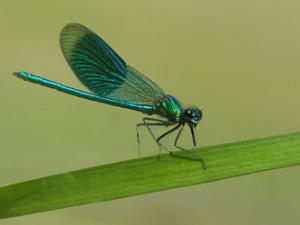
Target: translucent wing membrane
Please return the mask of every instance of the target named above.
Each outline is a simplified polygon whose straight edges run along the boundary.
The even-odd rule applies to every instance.
[[[165,95],[162,89],[149,79],[130,66],[126,64],[126,62],[96,34],[84,26],[79,24],[68,24],[62,31],[60,37],[61,48],[68,63],[80,81],[89,89],[93,92],[102,97],[110,98],[125,102],[139,104],[153,104],[162,101]]]

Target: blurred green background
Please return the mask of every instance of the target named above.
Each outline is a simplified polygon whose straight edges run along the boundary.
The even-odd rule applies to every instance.
[[[35,0],[19,1],[0,0],[0,25],[1,29],[0,94],[1,109],[0,113],[0,185],[111,162],[137,157],[135,124],[141,121],[143,114],[81,99],[18,80],[11,75],[12,71],[25,70],[74,87],[86,90],[77,80],[68,67],[60,51],[58,37],[61,27],[70,22],[79,22],[89,27],[106,40],[127,62],[159,84],[166,92],[174,95],[186,105],[194,105],[204,108],[204,118],[197,130],[197,138],[200,145],[211,145],[245,139],[300,131],[300,107],[299,102],[300,88],[300,2],[292,0],[275,0],[249,1],[233,0],[141,1],[135,0],[39,1]],[[256,174],[192,187],[177,189],[112,201],[8,219],[0,221],[1,225],[57,224],[88,225],[100,224],[111,225],[170,224],[174,225],[255,224],[300,224],[299,166]],[[146,155],[157,154],[157,148],[145,129],[142,133],[142,153]],[[191,140],[186,134],[181,142],[189,147]],[[169,144],[174,140],[170,137],[165,141]]]

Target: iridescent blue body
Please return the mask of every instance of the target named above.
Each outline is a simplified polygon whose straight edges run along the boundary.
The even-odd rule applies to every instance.
[[[189,125],[192,135],[194,145],[196,145],[194,129],[202,118],[202,111],[196,108],[185,108],[179,103],[175,97],[166,94],[158,85],[126,63],[110,46],[95,33],[86,27],[80,24],[73,23],[65,26],[61,33],[60,38],[61,49],[66,60],[77,77],[92,93],[79,90],[41,77],[24,71],[12,73],[21,79],[42,85],[72,95],[90,100],[108,104],[141,112],[150,115],[155,114],[167,119],[165,120],[147,117],[143,118],[143,123],[137,125],[137,135],[139,144],[139,138],[138,127],[142,126],[146,126],[161,149],[162,148],[168,151],[159,141],[170,133],[178,129],[179,130],[174,143],[175,147],[185,150],[176,144],[186,122]],[[175,127],[156,138],[149,127],[153,126],[170,126],[175,124]]]
[[[30,82],[39,84],[43,86],[49,87],[65,93],[90,100],[108,104],[116,106],[130,109],[138,111],[143,112],[150,115],[155,113],[156,106],[147,104],[139,104],[127,102],[124,102],[117,99],[107,98],[96,94],[83,91],[74,88],[55,82],[27,72],[23,71],[19,72],[14,73],[14,75],[26,81],[30,81]]]

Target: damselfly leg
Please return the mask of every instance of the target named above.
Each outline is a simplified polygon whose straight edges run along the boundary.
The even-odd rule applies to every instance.
[[[191,152],[193,151],[184,148],[178,145],[178,141],[181,135],[184,128],[184,125],[181,125],[176,136],[174,143],[174,147],[175,147],[190,154],[197,159],[202,163],[203,169],[205,169],[206,168],[205,163],[203,159],[199,153]],[[195,133],[194,135],[193,129],[194,128],[190,127],[193,140],[193,145],[196,146],[195,137]]]
[[[170,153],[170,150],[169,150],[163,145],[157,139],[154,134],[150,127],[155,126],[166,126],[166,127],[176,124],[173,122],[167,121],[154,118],[144,117],[143,119],[143,123],[140,123],[136,125],[136,130],[138,146],[138,154],[139,158],[141,156],[140,152],[140,137],[138,128],[144,126],[147,128],[152,137],[155,141],[159,147],[159,156],[161,153],[161,149],[163,149]],[[151,122],[148,121],[153,121]]]

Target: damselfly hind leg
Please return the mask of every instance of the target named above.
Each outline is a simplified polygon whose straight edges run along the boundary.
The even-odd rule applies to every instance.
[[[167,127],[174,124],[173,122],[162,120],[154,118],[144,117],[143,119],[143,123],[140,123],[136,125],[136,130],[138,146],[138,154],[139,158],[141,156],[140,145],[140,137],[138,128],[144,126],[147,128],[152,137],[155,141],[159,147],[159,150],[158,161],[161,153],[162,148],[163,149],[170,153],[170,151],[163,145],[158,141],[150,127],[153,126],[165,126]],[[149,122],[150,121],[152,122]]]
[[[193,158],[202,163],[203,170],[204,169],[206,169],[205,163],[202,157],[197,153],[193,152],[178,145],[178,141],[181,136],[182,132],[184,128],[184,124],[178,124],[176,126],[169,130],[164,133],[157,138],[155,136],[153,132],[150,127],[155,126],[164,126],[169,127],[167,126],[175,125],[176,123],[168,121],[162,120],[147,117],[143,118],[143,123],[138,124],[137,123],[136,128],[138,147],[138,154],[140,158],[140,139],[139,132],[138,128],[142,126],[148,127],[147,128],[152,137],[155,141],[159,147],[159,150],[158,161],[161,153],[162,148],[163,149],[175,157],[180,157],[176,155],[162,144],[161,141],[165,137],[175,131],[178,130],[174,143],[174,147],[175,147],[183,151],[188,153],[193,156]],[[192,138],[193,142],[193,145],[196,146],[195,136],[194,131],[192,127],[190,127],[191,129]]]

